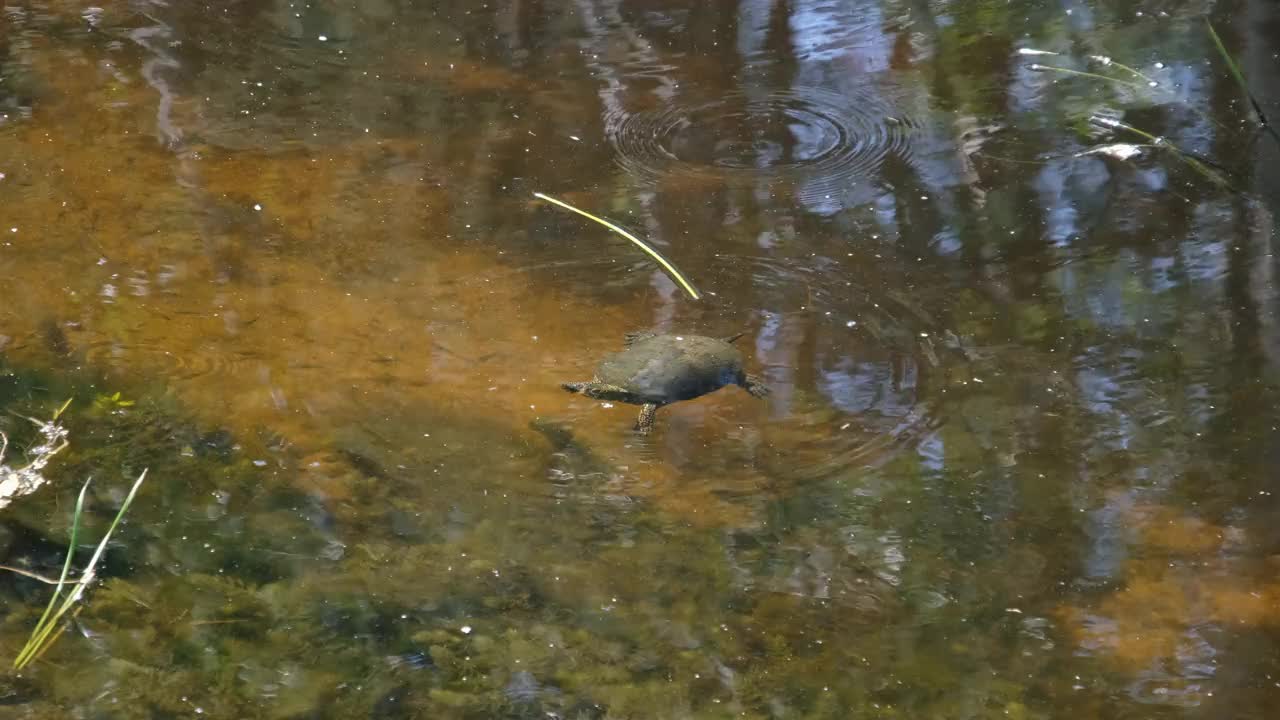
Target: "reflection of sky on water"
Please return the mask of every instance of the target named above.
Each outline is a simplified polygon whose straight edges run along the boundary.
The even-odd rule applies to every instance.
[[[884,23],[882,3],[865,0],[797,0],[793,5],[790,23],[795,54],[802,67],[812,67],[839,62],[847,70],[852,68],[863,73],[887,70],[890,40],[880,29]],[[817,77],[804,77],[802,72],[802,79],[810,83]]]
[[[1084,528],[1089,541],[1082,549],[1083,576],[1094,582],[1106,582],[1122,577],[1125,563],[1129,555],[1129,549],[1135,538],[1129,526],[1128,515],[1132,508],[1133,500],[1130,493],[1114,493],[1108,497],[1104,504],[1088,512]]]
[[[901,380],[900,388],[896,387],[893,369],[888,362],[860,362],[848,357],[836,358],[833,367],[821,370],[817,388],[841,411],[852,414],[873,411],[889,415],[902,415],[910,411],[913,405],[914,366],[909,367]]]

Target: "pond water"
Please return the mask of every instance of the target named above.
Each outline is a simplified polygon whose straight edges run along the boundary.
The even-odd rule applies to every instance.
[[[0,508],[0,565],[57,577],[78,489],[91,476],[78,568],[144,467],[150,471],[76,617],[38,662],[0,677],[0,718],[1271,718],[1280,703],[1280,262],[1280,136],[1263,129],[1205,24],[1210,20],[1265,112],[1280,120],[1280,8],[1271,0],[644,0],[14,1],[0,15],[0,420],[14,468],[41,438],[26,417],[62,416],[71,444],[42,470],[48,483]],[[729,337],[772,392],[762,401],[735,387],[660,409],[653,434],[634,434],[637,407],[566,394],[559,383],[586,380],[628,333],[647,330]],[[0,647],[8,664],[36,625],[52,589],[27,575],[0,571]],[[702,291],[696,301],[636,245],[533,194],[542,192],[624,225],[653,245]]]

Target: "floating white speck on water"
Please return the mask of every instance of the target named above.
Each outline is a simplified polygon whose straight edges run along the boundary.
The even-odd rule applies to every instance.
[[[460,631],[464,634],[470,634],[472,631],[472,627],[468,625],[465,625],[460,628]]]
[[[323,35],[318,35],[318,40],[322,42],[326,42],[328,40],[327,36]]]
[[[255,204],[252,208],[256,211],[260,211],[262,210],[262,206],[260,204]]]
[[[1142,154],[1142,148],[1134,144],[1122,143],[1118,143],[1095,147],[1077,154],[1076,157],[1088,155],[1105,155],[1118,160],[1129,160]]]
[[[845,323],[847,328],[852,328],[856,326],[858,321],[850,320]]]
[[[1059,53],[1031,48],[1019,48],[1018,53],[1022,55],[1058,55]]]

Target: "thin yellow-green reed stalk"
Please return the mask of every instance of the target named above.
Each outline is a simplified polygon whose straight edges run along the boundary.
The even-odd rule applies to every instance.
[[[573,206],[565,202],[536,191],[534,196],[583,216],[610,229],[626,238],[639,247],[658,262],[687,293],[695,300],[700,299],[700,294],[691,283],[675,266],[655,249],[621,227],[609,221]]]

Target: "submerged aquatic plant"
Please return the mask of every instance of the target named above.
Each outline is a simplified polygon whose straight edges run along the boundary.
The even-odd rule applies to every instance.
[[[1033,63],[1029,67],[1032,71],[1041,72],[1054,72],[1093,79],[1108,82],[1116,85],[1139,89],[1143,88],[1143,85],[1133,82],[1096,73],[1082,71],[1064,67],[1051,65],[1046,65],[1039,63]]]
[[[1059,66],[1032,63],[1029,69],[1039,72],[1050,72],[1093,79],[1134,90],[1160,88],[1160,83],[1135,69],[1102,55],[1091,55],[1087,58],[1103,68],[1115,68],[1133,77],[1140,79],[1142,83],[1097,73],[1081,71]],[[1280,133],[1270,123],[1260,104],[1249,88],[1241,69],[1231,56],[1210,21],[1206,20],[1207,30],[1218,52],[1224,60],[1231,75],[1250,104],[1256,120],[1261,129],[1280,142]],[[1109,129],[1122,129],[1147,138],[1155,145],[1167,148],[1198,172],[1220,185],[1230,187],[1221,175],[1210,168],[1211,164],[1201,158],[1197,158],[1162,139],[1132,127],[1117,123],[1120,127],[1110,127]],[[1025,55],[1059,56],[1059,53],[1026,48],[1021,48],[1018,53]],[[1198,107],[1190,106],[1191,111],[1213,124],[1222,128],[1222,124]],[[1093,124],[1107,127],[1104,123],[1098,122],[1096,116],[1089,119]]]
[[[1210,161],[1200,158],[1170,142],[1165,138],[1159,137],[1121,121],[1106,117],[1095,115],[1089,118],[1090,123],[1102,128],[1113,131],[1121,130],[1141,137],[1149,141],[1151,147],[1164,148],[1169,150],[1178,158],[1194,170],[1210,180],[1226,188],[1231,188],[1230,182],[1219,172],[1212,167]],[[1117,155],[1113,152],[1106,154]],[[1103,147],[1117,147],[1113,145]]]
[[[1149,147],[1167,150],[1193,170],[1221,187],[1233,189],[1225,171],[1219,166],[1182,148],[1163,138],[1113,118],[1095,114],[1087,118],[1090,124],[1111,131],[1124,131],[1149,141],[1147,145],[1141,146],[1123,143],[1117,143],[1095,146],[1073,156],[1080,157],[1087,155],[1103,155],[1126,161],[1140,155],[1142,147]],[[1059,66],[1034,63],[1029,66],[1031,70],[1039,72],[1051,72],[1097,80],[1136,90],[1159,88],[1159,83],[1136,69],[1116,61],[1108,56],[1090,55],[1088,59],[1104,68],[1115,68],[1144,82],[1140,83],[1103,74],[1081,71]],[[1058,55],[1058,53],[1023,48],[1019,54],[1030,55]],[[1193,111],[1215,125],[1222,125],[1198,108],[1192,107]],[[1237,80],[1243,84],[1243,78],[1228,56],[1228,62]],[[1225,55],[1225,49],[1210,25],[1210,31],[1221,52]],[[1255,107],[1264,126],[1266,122],[1255,102]]]
[[[1090,60],[1104,67],[1115,67],[1123,71],[1144,81],[1148,87],[1155,87],[1159,85],[1154,79],[1129,66],[1119,62],[1108,56],[1098,55],[1097,54],[1088,56]]]
[[[121,392],[117,391],[113,394],[99,394],[94,401],[94,409],[109,411],[134,406],[136,401],[121,398]]]
[[[109,539],[132,502],[147,473],[145,468],[136,480],[107,531],[103,536],[79,578],[68,581],[68,575],[74,555],[85,498],[91,479],[85,482],[77,498],[66,559],[53,596],[25,645],[13,662],[14,669],[21,669],[40,656],[61,634],[61,621],[66,613],[81,599],[86,589],[96,577],[96,567],[104,552]],[[58,602],[67,586],[72,587],[59,606]]]
[[[620,234],[639,247],[656,260],[682,287],[694,300],[700,299],[700,294],[675,266],[655,249],[621,227],[609,221],[582,210],[567,203],[536,191],[534,196],[574,212],[602,225]]]
[[[1057,73],[1062,75],[1078,77],[1105,82],[1117,87],[1125,88],[1136,94],[1149,96],[1154,93],[1164,93],[1166,97],[1176,102],[1181,102],[1157,81],[1134,68],[1119,62],[1108,56],[1098,55],[1089,55],[1087,59],[1101,69],[1117,69],[1130,76],[1138,78],[1141,82],[1120,78],[1105,74],[1078,70],[1061,66],[1036,63],[1029,64],[1029,69],[1036,72]],[[1198,107],[1189,104],[1188,109],[1209,123],[1219,127],[1223,124]],[[1059,55],[1044,51],[1023,51],[1023,55],[1034,54]]]

